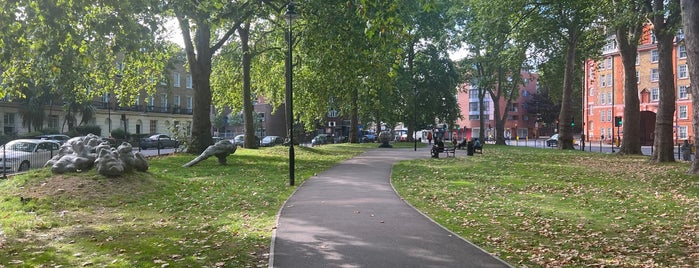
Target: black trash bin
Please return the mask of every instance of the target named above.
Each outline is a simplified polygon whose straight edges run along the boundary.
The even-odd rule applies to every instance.
[[[467,146],[467,155],[469,156],[473,156],[475,152],[475,149],[473,141],[468,141]]]

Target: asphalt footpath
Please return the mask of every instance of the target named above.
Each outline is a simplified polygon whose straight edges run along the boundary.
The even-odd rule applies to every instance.
[[[398,196],[390,183],[391,166],[397,161],[429,157],[429,149],[421,148],[416,152],[412,149],[375,149],[343,162],[305,181],[286,202],[279,214],[271,245],[269,267],[301,267],[305,268],[324,267],[512,267],[506,263],[444,228],[413,208]],[[465,153],[456,157],[466,157]]]

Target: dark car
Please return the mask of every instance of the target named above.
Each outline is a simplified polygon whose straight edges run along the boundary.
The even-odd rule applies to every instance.
[[[284,143],[284,139],[278,136],[266,136],[261,140],[261,144],[259,144],[263,147],[269,147],[283,144]]]
[[[546,140],[546,145],[549,147],[553,147],[557,146],[558,142],[558,134],[555,134],[550,137],[550,138]]]
[[[311,142],[312,146],[325,144],[329,143],[331,139],[330,138],[327,134],[319,134],[313,138]]]
[[[159,149],[171,147],[171,148],[175,148],[179,146],[179,141],[173,139],[169,136],[164,134],[156,134],[149,137],[141,139],[139,145],[141,149],[155,148],[159,148]]]

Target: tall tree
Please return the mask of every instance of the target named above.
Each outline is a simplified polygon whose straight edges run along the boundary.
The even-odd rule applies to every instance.
[[[697,86],[695,81],[699,81],[699,20],[695,19],[699,16],[699,2],[691,0],[680,0],[681,9],[682,25],[685,36],[684,42],[687,49],[687,57],[689,73],[691,81],[695,84],[690,87],[692,96],[699,96],[699,86]],[[695,135],[699,132],[699,98],[692,97],[693,113],[693,126],[695,153],[695,157],[691,167],[688,173],[695,174],[699,173],[699,158],[696,156],[698,151],[696,150],[699,146],[699,135]]]
[[[263,1],[223,1],[215,0],[199,2],[180,0],[173,0],[168,3],[173,10],[178,21],[183,37],[188,66],[191,73],[194,93],[193,119],[192,130],[192,142],[187,152],[198,154],[202,152],[212,143],[210,113],[212,105],[211,75],[212,71],[212,58],[229,40],[254,13]]]
[[[494,122],[496,133],[496,144],[505,144],[505,123],[508,116],[508,108],[519,95],[519,88],[523,82],[521,71],[528,69],[526,52],[532,43],[530,17],[536,6],[527,5],[527,1],[506,1],[492,0],[488,1],[472,0],[467,2],[468,10],[465,21],[467,27],[464,34],[464,39],[469,46],[470,55],[464,63],[466,68],[472,68],[467,79],[479,90],[479,107],[485,107],[484,98],[487,93],[493,102]],[[484,137],[486,121],[484,109],[480,108],[480,136]]]
[[[154,91],[157,79],[152,79],[162,72],[166,56],[162,51],[163,41],[158,35],[161,19],[158,15],[158,1],[152,0],[116,1],[95,3],[91,1],[78,0],[72,1],[43,1],[20,0],[16,1],[3,1],[0,10],[0,51],[0,79],[3,89],[0,93],[0,97],[9,96],[20,99],[27,96],[20,91],[30,85],[39,88],[49,88],[51,91],[38,91],[56,96],[63,96],[66,108],[88,102],[96,96],[113,91],[121,96],[132,96],[141,90]],[[128,71],[130,75],[117,88],[115,75]]]
[[[656,162],[675,162],[674,155],[673,130],[676,96],[674,78],[673,42],[681,20],[680,11],[679,0],[646,0],[646,7],[651,13],[649,17],[653,27],[653,33],[656,38],[659,58],[658,62],[659,80],[659,99],[654,136],[653,152],[651,157],[651,161]]]
[[[539,29],[546,29],[546,32],[552,33],[554,38],[560,41],[565,52],[562,54],[565,61],[563,68],[563,79],[561,103],[561,110],[558,118],[559,126],[559,141],[558,146],[562,149],[574,149],[573,142],[573,130],[572,121],[574,117],[573,105],[575,81],[575,69],[579,64],[581,56],[579,52],[585,51],[589,54],[589,50],[581,50],[581,44],[594,43],[596,42],[589,42],[598,35],[597,29],[594,25],[600,13],[599,7],[597,1],[583,0],[560,0],[562,1],[544,2],[541,3],[540,13],[542,20],[544,26]]]
[[[615,34],[616,40],[621,57],[624,71],[624,110],[623,114],[624,122],[623,126],[624,137],[619,150],[619,154],[641,154],[640,103],[638,89],[636,69],[636,60],[638,56],[638,47],[640,39],[643,34],[643,26],[647,12],[642,0],[612,0],[612,9],[607,18],[607,22],[611,27]]]

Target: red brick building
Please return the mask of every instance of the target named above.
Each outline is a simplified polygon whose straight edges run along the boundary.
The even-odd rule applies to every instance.
[[[602,51],[602,57],[600,61],[586,60],[584,70],[583,108],[584,124],[583,129],[588,141],[603,141],[612,144],[612,135],[616,141],[624,136],[623,127],[615,127],[614,117],[622,117],[623,125],[624,93],[624,73],[621,59],[614,36],[610,36],[606,45]],[[638,97],[640,101],[641,119],[641,141],[643,145],[652,145],[659,96],[658,73],[658,52],[655,37],[647,26],[638,49],[638,56],[636,63],[638,90]],[[676,101],[674,120],[674,135],[676,144],[693,137],[691,116],[692,106],[688,88],[690,84],[686,57],[687,53],[683,42],[675,42],[673,53]],[[676,37],[676,41],[685,38],[680,30]]]
[[[533,73],[522,72],[523,85],[519,89],[518,97],[507,107],[506,102],[502,97],[499,104],[502,109],[508,109],[508,116],[505,123],[505,129],[503,135],[507,138],[514,139],[518,137],[521,139],[536,137],[537,132],[540,128],[536,121],[536,115],[527,113],[527,104],[532,97],[538,91],[538,75]],[[461,110],[461,115],[463,119],[457,119],[456,123],[459,127],[458,134],[459,139],[468,138],[479,138],[480,126],[480,119],[478,93],[478,88],[469,84],[462,84],[457,94],[457,102]],[[485,131],[486,139],[496,138],[495,127],[494,103],[489,94],[486,94],[483,107],[485,123]]]

